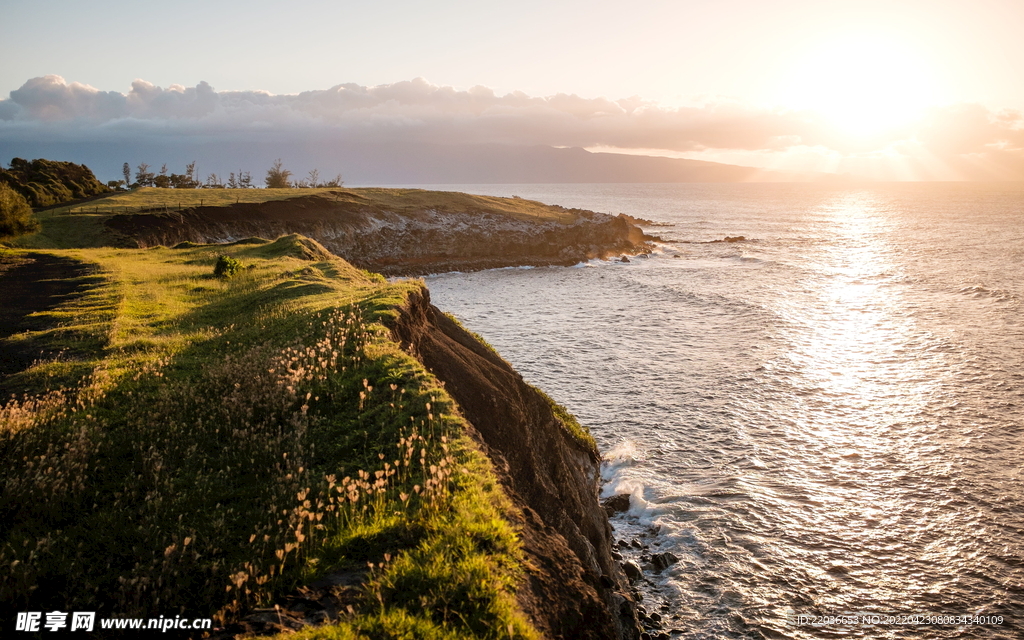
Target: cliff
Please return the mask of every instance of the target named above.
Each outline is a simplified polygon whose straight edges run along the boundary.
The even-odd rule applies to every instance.
[[[359,267],[391,276],[527,265],[569,265],[590,259],[648,251],[650,238],[624,217],[545,205],[516,198],[497,198],[415,190],[358,189],[325,191],[284,200],[241,202],[224,206],[188,206],[178,211],[171,209],[110,216],[106,226],[143,247],[159,245],[172,246],[182,242],[219,243],[250,237],[274,238],[294,232],[315,239],[330,251]],[[103,201],[94,208],[103,210]]]
[[[546,399],[496,354],[431,304],[426,288],[411,295],[392,331],[397,340],[443,382],[472,428],[472,435],[495,465],[503,486],[522,514],[518,524],[527,560],[527,582],[519,593],[519,603],[540,631],[548,638],[608,639],[638,637],[635,607],[623,572],[611,556],[612,531],[606,514],[597,501],[600,459],[595,446],[572,436]]]

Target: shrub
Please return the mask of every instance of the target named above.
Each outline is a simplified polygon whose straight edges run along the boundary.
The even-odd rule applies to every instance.
[[[38,159],[29,161],[19,158],[13,158],[8,169],[0,168],[0,182],[4,182],[23,195],[32,207],[46,207],[107,192],[108,188],[97,180],[91,170],[84,165],[67,162]]]
[[[227,255],[219,256],[214,269],[214,275],[223,278],[231,278],[243,269],[241,262]]]
[[[39,223],[32,217],[32,210],[27,201],[22,195],[3,182],[0,182],[0,237],[18,235],[35,231],[39,229]]]

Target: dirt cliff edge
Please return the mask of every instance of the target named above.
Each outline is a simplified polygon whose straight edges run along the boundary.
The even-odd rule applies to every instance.
[[[430,303],[428,290],[412,295],[392,328],[393,337],[444,383],[448,392],[454,397],[472,428],[474,437],[495,464],[500,480],[519,511],[517,523],[526,557],[526,577],[519,591],[519,603],[545,637],[553,639],[633,639],[639,636],[635,605],[625,576],[611,555],[612,532],[606,515],[598,502],[599,457],[596,450],[573,437],[552,410],[550,403],[501,358]]]

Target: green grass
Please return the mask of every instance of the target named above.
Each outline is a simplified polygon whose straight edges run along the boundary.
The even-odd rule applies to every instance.
[[[535,390],[546,400],[552,411],[562,424],[563,427],[571,437],[584,447],[596,453],[598,452],[597,444],[589,430],[580,424],[573,414],[569,412],[566,408],[556,402],[541,389],[534,387]]]
[[[58,215],[81,214],[96,212],[111,214],[133,213],[147,209],[176,211],[179,207],[184,208],[203,206],[226,206],[237,203],[256,203],[283,200],[304,196],[329,193],[338,189],[179,189],[144,187],[127,192],[119,192],[78,205],[71,205],[50,210]]]
[[[254,189],[173,189],[146,187],[127,192],[116,193],[78,205],[71,205],[46,211],[54,216],[97,214],[129,214],[147,210],[171,212],[198,206],[227,206],[238,203],[257,203],[317,195],[341,203],[351,203],[399,212],[431,209],[477,211],[506,214],[523,220],[553,220],[568,222],[574,219],[575,215],[568,210],[525,199],[475,195],[456,192],[415,189],[380,188]]]
[[[65,249],[87,247],[136,247],[133,239],[117,235],[104,224],[111,216],[150,213],[170,215],[194,207],[223,207],[238,203],[258,203],[312,196],[318,196],[344,207],[408,213],[427,210],[460,211],[506,215],[523,221],[570,223],[576,219],[577,212],[524,199],[471,195],[462,193],[413,189],[360,188],[354,189],[168,189],[146,187],[127,192],[116,193],[84,203],[39,211],[35,215],[42,225],[41,231],[8,240],[13,246],[37,249]]]
[[[74,349],[73,371],[63,362],[39,363],[16,378],[35,393],[0,406],[0,565],[6,568],[0,598],[12,610],[96,610],[102,616],[211,615],[224,620],[252,606],[264,605],[329,571],[372,569],[355,606],[338,625],[305,633],[305,637],[536,638],[514,603],[521,559],[518,540],[506,517],[510,508],[486,460],[466,437],[466,426],[449,395],[427,371],[394,343],[385,327],[409,295],[424,286],[418,281],[386,282],[382,277],[355,269],[307,238],[288,236],[276,240],[149,250],[77,249],[54,252],[95,265],[97,273],[85,294],[50,311],[56,327],[16,336],[53,349]],[[230,280],[213,276],[214,265],[221,254],[239,261],[244,267]]]
[[[508,198],[467,194],[459,192],[434,191],[415,189],[373,188],[343,190],[338,199],[350,198],[355,201],[398,212],[431,209],[447,211],[464,211],[497,213],[511,216],[518,219],[537,222],[550,221],[569,223],[576,219],[576,214],[571,210],[521,198]]]

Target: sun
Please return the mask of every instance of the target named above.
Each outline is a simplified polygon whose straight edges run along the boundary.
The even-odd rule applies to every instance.
[[[788,75],[779,88],[779,101],[794,108],[810,109],[818,112],[838,131],[854,137],[874,136],[913,123],[924,108],[937,103],[939,92],[935,74],[930,64],[913,48],[896,40],[872,35],[846,35],[818,43],[800,54]]]

